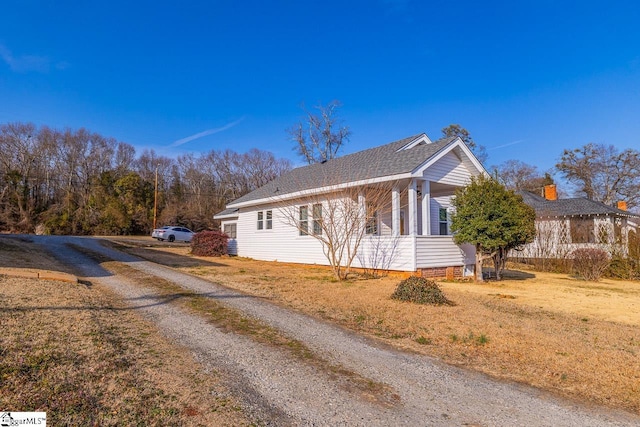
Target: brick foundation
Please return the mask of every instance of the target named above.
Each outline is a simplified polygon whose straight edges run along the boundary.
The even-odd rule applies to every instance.
[[[418,275],[422,277],[429,278],[445,278],[448,280],[452,280],[455,278],[459,278],[463,277],[463,266],[454,266],[452,267],[444,267],[426,268],[418,269]]]

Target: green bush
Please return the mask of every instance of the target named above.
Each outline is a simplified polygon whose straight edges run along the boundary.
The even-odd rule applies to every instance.
[[[619,255],[614,255],[608,268],[605,273],[606,277],[618,279],[633,280],[640,278],[640,265],[633,259]]]
[[[590,281],[598,281],[603,275],[609,266],[611,261],[609,254],[605,251],[601,249],[591,248],[582,248],[574,250],[571,254],[571,258],[573,259],[573,267],[576,273],[585,280]]]
[[[420,277],[412,276],[400,282],[391,297],[393,299],[412,302],[420,304],[443,305],[455,305],[452,301],[448,300],[436,282]]]
[[[220,231],[202,231],[194,235],[191,242],[191,254],[198,256],[221,256],[227,253],[228,236],[224,233]]]

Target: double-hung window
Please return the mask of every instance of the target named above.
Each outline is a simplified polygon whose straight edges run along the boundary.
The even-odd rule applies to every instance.
[[[367,215],[366,220],[366,226],[365,230],[367,235],[378,235],[378,212],[373,204],[368,203],[366,209],[367,210],[366,215]]]
[[[439,211],[439,234],[442,235],[447,235],[449,234],[448,225],[448,212],[446,208],[440,208]]]
[[[273,223],[273,219],[272,210],[265,211],[257,211],[257,230],[272,229]]]
[[[298,226],[299,230],[299,234],[300,236],[304,236],[309,234],[308,229],[308,206],[300,206],[299,209],[299,222]]]
[[[312,208],[313,224],[313,234],[318,235],[322,235],[322,204],[313,204]]]
[[[273,228],[273,219],[272,210],[267,210],[266,213],[266,229],[270,229],[269,230]]]
[[[224,233],[227,234],[230,239],[235,239],[237,235],[237,224],[233,223],[234,224],[225,224],[224,227]]]

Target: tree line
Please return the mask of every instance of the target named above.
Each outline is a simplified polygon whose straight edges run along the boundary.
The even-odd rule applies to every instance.
[[[612,145],[589,143],[573,150],[564,149],[556,165],[554,170],[541,174],[536,167],[518,160],[509,160],[494,168],[494,173],[503,184],[508,188],[516,190],[525,190],[538,194],[545,185],[554,183],[551,173],[558,172],[573,189],[573,195],[580,196],[612,206],[619,201],[626,201],[629,208],[640,208],[640,151],[633,149],[627,149],[621,150]]]
[[[30,233],[71,234],[82,235],[97,234],[120,235],[149,233],[153,226],[154,205],[157,201],[157,225],[178,224],[197,230],[214,228],[213,214],[223,209],[227,203],[267,183],[292,167],[290,160],[277,158],[270,152],[254,149],[242,154],[231,150],[214,150],[198,155],[186,154],[173,158],[159,155],[153,150],[145,150],[138,154],[132,145],[83,129],[54,129],[46,126],[38,127],[31,123],[9,123],[0,125],[0,231]]]

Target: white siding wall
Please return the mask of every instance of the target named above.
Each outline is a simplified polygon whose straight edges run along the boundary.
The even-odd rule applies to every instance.
[[[392,213],[391,198],[391,194],[389,194],[389,203],[384,205],[379,213],[379,234],[382,236],[392,236]]]
[[[459,186],[463,186],[469,183],[471,176],[471,174],[458,157],[454,153],[449,152],[426,170],[423,175],[425,179],[443,184]]]
[[[422,268],[441,267],[471,265],[474,264],[475,254],[475,250],[472,245],[463,245],[459,246],[454,243],[452,236],[417,236],[416,253],[416,264],[417,268]]]
[[[297,228],[286,222],[287,209],[273,205],[263,205],[259,207],[242,208],[239,214],[237,229],[237,244],[239,256],[262,260],[314,264],[320,264],[329,265],[322,251],[321,243],[312,236],[300,236]],[[273,210],[273,228],[269,230],[257,230],[257,211]],[[310,212],[309,220],[310,226],[312,221]]]
[[[415,271],[414,248],[414,236],[365,236],[361,242],[359,253],[354,262],[353,266],[363,268],[385,270],[410,271]]]
[[[453,196],[448,195],[446,196],[440,196],[431,198],[430,208],[431,230],[431,235],[436,236],[440,234],[439,223],[439,212],[440,208],[449,209],[452,205],[451,201]],[[449,219],[450,213],[448,213],[448,220]]]
[[[237,251],[239,256],[263,260],[312,264],[329,265],[323,252],[321,243],[312,236],[299,236],[299,230],[290,224],[287,219],[291,208],[272,205],[265,205],[248,209],[242,208],[237,221]],[[415,271],[414,239],[410,236],[365,236],[362,240],[360,253],[353,262],[352,267],[376,268],[402,271]],[[257,211],[273,210],[273,230],[257,230]],[[312,227],[311,210],[308,225]]]

